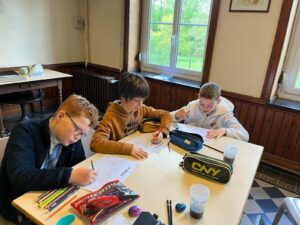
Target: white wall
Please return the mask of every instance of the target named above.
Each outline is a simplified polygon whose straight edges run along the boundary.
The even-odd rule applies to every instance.
[[[260,97],[264,82],[275,35],[278,23],[282,2],[284,0],[272,0],[271,3],[269,13],[234,13],[229,11],[230,0],[222,0],[221,5],[215,42],[210,76],[209,80],[216,82],[220,85],[223,90],[256,97]]]
[[[118,69],[122,70],[123,66],[123,42],[124,20],[124,0],[88,0],[89,30],[89,62],[95,64],[101,65]]]
[[[83,45],[80,31],[73,28],[73,17],[80,16],[82,0],[0,0],[0,67],[9,67],[27,65],[38,63],[45,64],[77,62],[84,60]]]

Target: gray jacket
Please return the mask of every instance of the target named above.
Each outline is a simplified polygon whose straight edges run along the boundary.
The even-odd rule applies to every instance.
[[[239,140],[248,141],[249,139],[249,134],[245,129],[233,115],[234,105],[227,99],[221,96],[221,101],[217,106],[214,111],[207,115],[201,112],[200,107],[200,101],[199,99],[192,101],[185,107],[189,110],[189,115],[185,119],[184,123],[190,125],[196,126],[208,129],[213,129],[226,128],[227,133],[226,136],[234,138]],[[176,111],[173,111],[171,114],[174,121],[176,121],[175,116]]]

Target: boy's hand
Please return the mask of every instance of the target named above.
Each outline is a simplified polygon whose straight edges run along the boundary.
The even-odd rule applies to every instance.
[[[189,110],[186,108],[182,108],[175,113],[175,118],[177,121],[181,121],[185,119],[189,114]]]
[[[225,133],[227,133],[225,128],[218,128],[220,129],[213,130],[209,130],[207,133],[206,137],[210,139],[214,138],[218,138],[223,136],[227,134]]]
[[[142,148],[135,146],[134,146],[131,152],[131,156],[135,157],[137,159],[143,159],[148,157],[148,153],[143,150]]]
[[[155,131],[152,135],[152,141],[151,139],[152,144],[157,144],[161,143],[162,139],[163,139],[163,135],[162,132],[158,131]]]
[[[98,173],[94,170],[82,167],[83,168],[73,168],[71,174],[69,181],[69,183],[77,185],[87,185],[95,181],[97,174]]]

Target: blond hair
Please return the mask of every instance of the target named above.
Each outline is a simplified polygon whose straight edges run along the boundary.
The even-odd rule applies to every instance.
[[[99,115],[98,114],[98,110],[95,106],[82,96],[73,94],[74,95],[69,96],[59,107],[55,114],[55,115],[60,111],[62,110],[66,112],[72,116],[83,116],[90,120],[90,127],[93,128],[97,125]]]
[[[218,100],[221,95],[221,90],[219,86],[216,83],[212,82],[208,82],[210,83],[206,83],[202,86],[201,87],[199,91],[199,96],[202,97],[209,99],[211,99]]]

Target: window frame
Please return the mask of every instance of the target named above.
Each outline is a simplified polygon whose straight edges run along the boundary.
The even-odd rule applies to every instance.
[[[171,66],[165,66],[147,63],[148,61],[148,46],[150,38],[150,30],[148,26],[150,18],[151,4],[150,5],[151,0],[144,0],[143,3],[142,13],[143,17],[142,22],[141,47],[140,52],[141,50],[140,58],[142,71],[157,73],[161,73],[170,75],[190,80],[196,80],[203,79],[204,75],[204,71],[210,72],[205,67],[209,66],[206,61],[207,60],[211,61],[212,54],[212,49],[213,44],[215,35],[216,26],[216,22],[213,22],[212,23],[213,17],[215,21],[217,21],[220,4],[219,0],[211,0],[211,5],[209,15],[209,19],[207,29],[207,33],[206,40],[204,48],[203,62],[202,71],[195,71],[178,68],[176,68],[176,62],[177,52],[174,52],[174,49],[178,50],[179,35],[178,30],[180,26],[178,22],[181,8],[182,0],[175,0],[175,8],[173,21],[172,28],[172,35],[173,39],[171,45],[177,44],[177,49],[171,47],[170,58],[170,62]],[[210,41],[210,37],[212,40],[212,47]],[[211,26],[214,26],[212,30]],[[208,51],[210,47],[211,51]],[[208,58],[208,53],[210,53]],[[173,62],[173,67],[171,67]],[[176,36],[176,32],[178,35]]]
[[[292,30],[292,33],[290,38],[288,50],[286,55],[285,64],[283,68],[283,79],[281,84],[279,84],[278,92],[277,93],[280,98],[287,98],[293,100],[300,101],[299,96],[300,98],[300,87],[299,89],[295,88],[295,84],[297,80],[298,73],[300,70],[300,45],[299,41],[300,37],[300,6],[298,5],[296,13]]]

